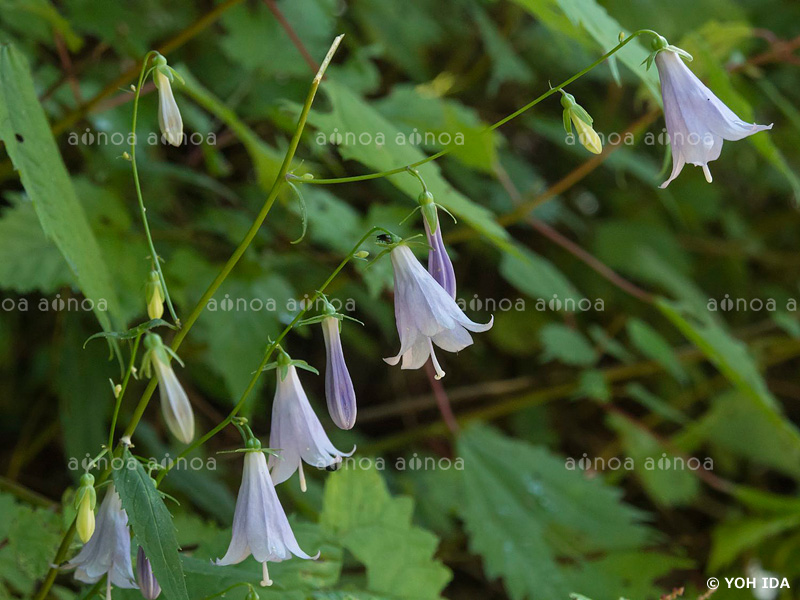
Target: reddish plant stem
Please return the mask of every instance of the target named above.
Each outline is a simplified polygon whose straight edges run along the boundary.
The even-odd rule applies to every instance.
[[[281,26],[285,31],[305,61],[309,66],[311,70],[315,73],[319,70],[319,66],[313,58],[291,25],[276,4],[275,0],[263,0],[264,3],[272,13]]]
[[[425,362],[425,370],[438,408],[444,422],[449,430],[453,435],[457,435],[460,431],[460,427],[454,414],[452,408],[448,395],[441,381],[435,378],[435,371],[431,361]]]

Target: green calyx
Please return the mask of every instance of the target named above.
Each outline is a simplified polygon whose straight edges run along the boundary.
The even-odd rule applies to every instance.
[[[94,486],[95,477],[88,473],[87,473],[81,477],[79,486],[74,499],[74,506],[77,510],[83,502],[87,502],[90,509],[94,509],[96,505],[96,492]]]
[[[667,51],[673,52],[690,62],[694,59],[688,52],[676,46],[669,44],[666,38],[660,35],[655,35],[651,43],[651,47],[652,51],[642,64],[647,64],[646,68],[649,70],[652,66],[656,57],[660,52]]]
[[[262,370],[263,371],[277,370],[281,381],[285,380],[290,366],[308,371],[313,373],[318,376],[319,374],[318,370],[311,366],[306,361],[293,359],[283,349],[279,344],[277,347],[279,353],[277,360],[266,365]]]
[[[566,92],[562,89],[560,92],[562,93],[561,104],[564,109],[562,114],[563,124],[566,133],[571,134],[573,126],[573,119],[577,119],[592,127],[593,119],[586,110],[577,103],[573,95]]]
[[[142,359],[141,371],[149,378],[152,374],[153,361],[156,360],[163,364],[168,365],[171,358],[175,359],[181,366],[184,366],[183,362],[172,349],[164,344],[161,336],[155,333],[149,332],[145,335],[144,342],[144,346],[146,350]]]

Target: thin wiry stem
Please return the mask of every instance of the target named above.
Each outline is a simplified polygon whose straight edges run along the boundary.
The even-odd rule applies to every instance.
[[[312,83],[283,163],[264,204],[256,219],[240,244],[226,263],[221,272],[214,280],[195,306],[182,329],[178,333],[172,343],[172,350],[177,349],[212,297],[245,252],[261,227],[286,180],[286,176],[295,154],[314,98],[323,74],[343,36],[341,35],[336,38]],[[58,572],[57,566],[65,559],[76,530],[76,519],[74,519],[64,536],[48,573],[34,600],[45,600],[54,582]],[[124,437],[131,437],[139,423],[157,385],[157,379],[152,377],[136,407],[131,421],[124,433]],[[113,471],[109,467],[96,479],[96,487],[107,481]],[[121,451],[122,445],[118,445],[114,453],[116,457]]]
[[[130,159],[140,213],[154,269],[158,275],[170,314],[175,324],[180,327],[180,320],[175,312],[163,273],[158,255],[155,249],[146,214],[147,210],[144,203],[138,172],[136,157],[137,135],[137,123],[139,100],[143,84],[146,76],[151,71],[147,68],[151,59],[160,53],[151,50],[143,61],[135,91],[133,109]]]
[[[489,126],[477,135],[481,136],[491,132],[519,116],[598,66],[639,36],[645,34],[658,36],[657,32],[647,29],[642,29],[633,33],[623,40],[616,46],[600,57],[588,66],[556,86],[551,88],[529,103],[509,115]],[[292,180],[305,184],[320,185],[348,183],[382,178],[416,168],[425,164],[436,160],[448,154],[456,148],[455,144],[451,145],[432,155],[413,163],[385,171],[356,176],[328,179],[308,179],[296,177]]]

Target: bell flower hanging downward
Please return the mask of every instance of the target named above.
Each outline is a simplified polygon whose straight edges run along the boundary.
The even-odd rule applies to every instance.
[[[428,261],[428,271],[454,300],[456,296],[456,278],[452,262],[444,245],[437,209],[433,196],[427,189],[419,198],[419,204],[422,210],[424,227],[429,248]]]
[[[106,598],[111,599],[110,590],[112,584],[120,588],[137,589],[133,574],[130,552],[130,537],[127,514],[123,509],[121,499],[112,484],[109,488],[99,510],[93,535],[76,556],[65,567],[76,569],[75,578],[84,583],[96,583],[102,576],[107,574]]]
[[[355,425],[357,410],[355,393],[352,381],[344,357],[340,336],[340,325],[342,316],[336,314],[331,305],[326,300],[326,312],[321,321],[326,351],[325,391],[328,410],[333,421],[340,429],[350,430]]]
[[[143,372],[149,377],[153,368],[158,381],[162,412],[165,420],[171,432],[181,441],[187,444],[191,442],[194,436],[194,415],[187,396],[176,376],[169,360],[170,355],[180,363],[180,360],[171,349],[164,345],[159,334],[148,333],[145,339],[146,352],[143,361]]]
[[[288,559],[293,555],[303,559],[316,559],[319,555],[311,557],[300,549],[275,490],[260,443],[257,439],[251,438],[248,442],[245,454],[243,476],[236,503],[231,542],[224,557],[215,561],[220,566],[238,564],[251,555],[257,561],[262,563],[263,573],[262,586],[272,585],[268,571],[267,562],[278,562]]]
[[[405,243],[396,240],[391,251],[391,258],[394,271],[394,296],[396,324],[401,343],[400,351],[396,356],[384,359],[389,365],[395,365],[402,360],[401,369],[417,369],[423,366],[430,356],[438,379],[445,375],[436,358],[433,344],[449,352],[457,352],[474,343],[470,333],[487,331],[492,327],[493,318],[486,324],[475,323],[466,316],[446,290],[426,271]]]
[[[768,125],[751,124],[742,120],[708,89],[686,65],[682,57],[692,59],[686,52],[669,44],[661,35],[653,41],[654,52],[648,60],[649,64],[654,60],[659,73],[667,131],[672,149],[673,167],[671,175],[660,187],[665,187],[678,176],[686,163],[702,167],[706,180],[711,183],[712,177],[707,163],[719,158],[724,140],[739,140],[758,132],[772,128],[772,124]]]
[[[297,366],[309,370],[314,370],[302,361],[294,361],[281,349],[277,364],[276,381],[276,392],[273,401],[270,440],[270,447],[277,451],[277,455],[271,455],[269,461],[272,477],[276,485],[285,481],[299,470],[301,488],[304,492],[306,488],[302,462],[319,469],[330,468],[339,464],[344,456],[351,456],[355,449],[349,453],[343,453],[333,446],[311,406],[297,374]]]
[[[181,78],[172,68],[168,67],[166,59],[159,54],[155,61],[154,76],[154,82],[158,90],[159,103],[158,110],[159,125],[162,133],[169,143],[174,146],[180,146],[183,138],[183,124],[181,115],[172,91],[171,83],[175,77]]]

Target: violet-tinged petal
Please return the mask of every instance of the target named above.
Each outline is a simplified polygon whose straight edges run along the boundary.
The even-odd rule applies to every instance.
[[[452,262],[447,252],[443,242],[441,225],[437,227],[435,233],[431,233],[427,219],[423,219],[424,227],[429,246],[428,263],[428,271],[454,300],[456,297],[456,279]]]
[[[353,384],[345,361],[340,337],[339,320],[333,316],[323,319],[322,324],[327,360],[325,376],[325,384],[326,398],[329,414],[336,425],[342,429],[349,430],[355,425],[357,411],[356,400]]]
[[[384,359],[388,364],[395,365],[402,360],[401,369],[418,369],[432,356],[439,377],[443,374],[432,350],[431,341],[446,351],[458,351],[471,344],[473,340],[467,331],[482,332],[492,327],[493,320],[486,324],[475,323],[467,317],[448,293],[419,262],[408,247],[402,244],[392,249],[391,256],[394,272],[394,295],[396,323],[401,345],[398,355]]]
[[[153,573],[151,564],[143,549],[140,545],[137,552],[137,564],[136,568],[137,574],[137,580],[141,594],[147,600],[155,600],[161,594],[161,588]]]

